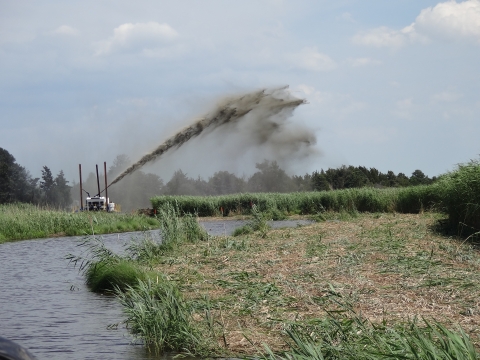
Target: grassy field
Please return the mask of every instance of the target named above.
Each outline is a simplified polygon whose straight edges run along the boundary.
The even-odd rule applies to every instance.
[[[123,279],[111,280],[106,289],[111,289],[115,280],[121,288],[116,291],[126,312],[128,326],[135,338],[160,351],[178,351],[204,356],[262,356],[273,359],[273,354],[284,354],[288,358],[313,358],[312,352],[322,354],[317,359],[380,359],[389,357],[411,359],[479,359],[476,349],[480,348],[480,254],[472,244],[437,232],[439,220],[446,220],[444,215],[428,212],[417,214],[339,212],[325,212],[324,221],[301,227],[272,230],[261,226],[247,235],[206,237],[188,220],[170,215],[170,220],[161,225],[162,232],[172,235],[166,244],[156,244],[148,239],[129,251],[126,258],[116,259],[116,255],[100,256],[123,266],[125,261],[129,262],[133,273],[141,269],[145,273],[136,284],[130,274]],[[101,272],[90,271],[90,277],[103,276]]]
[[[27,204],[7,204],[5,205],[0,205],[0,243],[8,241],[27,239],[42,238],[56,236],[67,236],[91,234],[93,232],[97,234],[132,231],[136,231],[153,228],[158,228],[159,224],[158,220],[139,215],[117,214],[98,212],[91,212],[71,213],[62,211],[48,210]]]
[[[187,300],[195,304],[194,318],[202,323],[207,309],[213,320],[213,331],[219,346],[235,354],[258,354],[266,343],[274,351],[289,350],[284,330],[291,324],[312,329],[314,324],[328,316],[327,310],[339,309],[338,301],[370,323],[393,328],[417,319],[436,320],[448,327],[461,326],[479,349],[480,342],[480,255],[472,245],[438,234],[433,229],[440,215],[432,213],[418,214],[360,214],[353,216],[344,215],[338,219],[293,229],[270,230],[264,238],[258,232],[245,236],[212,238],[208,241],[182,245],[161,259],[155,269],[164,274],[177,285]]]

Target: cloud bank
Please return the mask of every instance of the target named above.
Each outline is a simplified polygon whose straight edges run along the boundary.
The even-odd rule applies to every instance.
[[[125,23],[114,29],[113,36],[107,40],[97,43],[97,48],[96,55],[107,55],[116,52],[133,52],[152,51],[161,47],[179,37],[178,32],[169,25],[164,23],[150,22],[145,23]]]
[[[399,30],[397,30],[384,26],[363,31],[356,34],[352,39],[353,43],[364,46],[398,48],[414,42],[425,42],[432,39],[453,40],[473,40],[480,45],[480,0],[469,0],[458,3],[454,0],[451,0],[422,10],[413,23]]]

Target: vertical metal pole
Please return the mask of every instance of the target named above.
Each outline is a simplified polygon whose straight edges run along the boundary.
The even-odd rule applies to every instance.
[[[80,209],[82,212],[83,208],[83,194],[82,183],[82,179],[81,164],[79,164],[79,169],[80,185]]]
[[[98,196],[100,196],[100,191],[99,178],[98,167],[98,163],[96,166],[97,185],[98,189]]]
[[[108,207],[109,202],[108,195],[107,177],[107,173],[106,162],[104,162],[104,166],[105,182],[105,190],[106,196],[105,194],[106,200],[106,207],[107,213],[109,210],[109,205]]]

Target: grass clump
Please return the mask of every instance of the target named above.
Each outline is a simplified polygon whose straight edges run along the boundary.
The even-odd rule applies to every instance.
[[[138,265],[130,261],[124,259],[120,259],[116,261],[105,260],[96,262],[89,266],[85,273],[86,283],[93,292],[110,292],[118,288],[123,291],[136,284],[140,280],[146,281],[147,275]]]
[[[161,209],[158,210],[157,217],[160,222],[160,230],[162,237],[162,242],[161,247],[166,250],[171,250],[175,247],[183,243],[193,243],[197,241],[204,241],[208,239],[208,235],[205,229],[199,224],[195,215],[191,214],[185,214],[185,216],[181,217],[178,209],[171,204],[168,203],[163,205]]]
[[[157,353],[168,351],[175,351],[194,355],[201,353],[204,346],[204,338],[194,324],[192,317],[192,311],[188,303],[184,301],[182,295],[172,283],[162,278],[160,282],[145,281],[139,280],[135,286],[128,286],[125,292],[118,290],[117,295],[127,317],[126,323],[133,336],[144,343],[147,348],[152,349]]]
[[[270,213],[261,213],[258,209],[256,205],[253,204],[251,213],[253,218],[245,225],[241,227],[235,229],[233,234],[234,238],[236,236],[249,234],[258,231],[264,239],[267,235],[267,233],[270,228],[267,222],[267,218],[269,218]]]
[[[83,239],[79,246],[86,248],[85,254],[78,256],[70,254],[65,258],[76,267],[79,263],[79,271],[83,273],[87,286],[94,292],[111,292],[116,289],[124,289],[137,283],[139,279],[146,281],[149,274],[141,267],[139,262],[135,262],[133,256],[121,256],[113,252],[105,246],[101,238],[93,235]],[[132,254],[132,249],[128,248],[130,254]],[[140,246],[135,250],[139,251]]]

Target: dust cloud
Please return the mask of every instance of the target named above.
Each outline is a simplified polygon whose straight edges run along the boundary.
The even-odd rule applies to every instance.
[[[312,130],[298,124],[293,125],[288,121],[295,109],[307,101],[293,96],[285,87],[272,89],[264,89],[225,98],[219,101],[214,109],[204,117],[195,121],[166,140],[151,152],[145,155],[115,178],[109,186],[113,185],[145,165],[153,163],[161,158],[167,151],[170,156],[178,149],[196,137],[202,141],[212,142],[216,139],[228,140],[230,144],[234,144],[237,150],[239,146],[242,152],[252,149],[261,149],[266,156],[270,155],[283,162],[295,158],[304,158],[318,151],[314,148],[316,138]],[[230,157],[227,150],[225,156]]]

